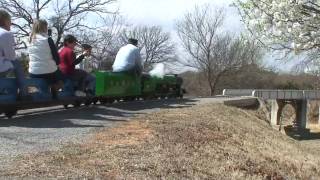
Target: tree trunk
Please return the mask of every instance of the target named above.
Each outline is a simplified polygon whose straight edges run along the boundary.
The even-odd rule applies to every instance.
[[[208,81],[210,89],[210,96],[213,96],[215,94],[216,86],[221,77],[225,72],[226,71],[219,73],[213,77],[209,76],[207,77],[208,79]]]
[[[209,76],[208,79],[208,81],[210,89],[210,96],[213,96],[215,92],[216,81],[212,80]]]
[[[215,90],[215,86],[211,87],[210,88],[210,96],[214,96]]]

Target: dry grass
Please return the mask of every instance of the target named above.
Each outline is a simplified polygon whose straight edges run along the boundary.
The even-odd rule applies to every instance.
[[[116,128],[106,130],[97,134],[89,143],[81,145],[71,145],[58,152],[50,152],[22,157],[12,169],[0,173],[1,177],[7,178],[17,177],[40,178],[53,178],[64,179],[68,178],[109,179],[153,179],[157,178],[170,179],[313,179],[318,179],[320,175],[319,167],[320,159],[315,152],[308,149],[298,142],[291,139],[270,128],[268,124],[257,117],[256,112],[246,111],[220,105],[205,105],[183,109],[165,110],[161,112],[152,114],[124,124]]]

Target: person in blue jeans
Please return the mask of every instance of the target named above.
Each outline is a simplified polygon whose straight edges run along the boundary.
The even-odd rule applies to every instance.
[[[15,48],[14,50],[15,43],[13,35],[10,31],[11,23],[11,17],[9,13],[4,10],[0,10],[0,77],[6,77],[9,73],[9,72],[13,71],[17,80],[17,84],[19,89],[19,97],[24,100],[24,97],[28,97],[28,94],[27,89],[25,85],[25,77],[23,69],[21,63],[16,59]]]

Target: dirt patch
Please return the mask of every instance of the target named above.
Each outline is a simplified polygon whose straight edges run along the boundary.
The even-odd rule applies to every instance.
[[[91,141],[86,144],[68,146],[58,152],[47,152],[20,158],[15,167],[6,171],[0,172],[1,177],[8,178],[16,177],[21,178],[55,178],[59,179],[74,178],[105,179],[225,179],[318,179],[320,175],[319,167],[320,159],[315,151],[308,149],[302,144],[274,130],[264,121],[258,117],[256,111],[242,110],[221,105],[202,105],[190,108],[166,110],[139,118],[112,129],[107,129],[95,135]]]
[[[147,138],[153,137],[152,136],[151,129],[147,127],[142,123],[138,121],[134,121],[126,124],[109,130],[108,134],[105,131],[97,133],[94,137],[92,141],[85,145],[86,146],[93,145],[91,146],[96,146],[97,144],[102,145],[136,145],[140,143]]]

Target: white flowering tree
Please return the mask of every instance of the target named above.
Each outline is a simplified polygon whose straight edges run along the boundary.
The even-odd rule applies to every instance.
[[[319,51],[320,45],[320,0],[235,0],[235,3],[238,8],[240,13],[247,28],[263,43],[274,50],[279,50],[285,52],[285,57],[293,52],[296,54],[303,53],[311,53],[310,59],[311,58],[319,59],[320,55]]]

